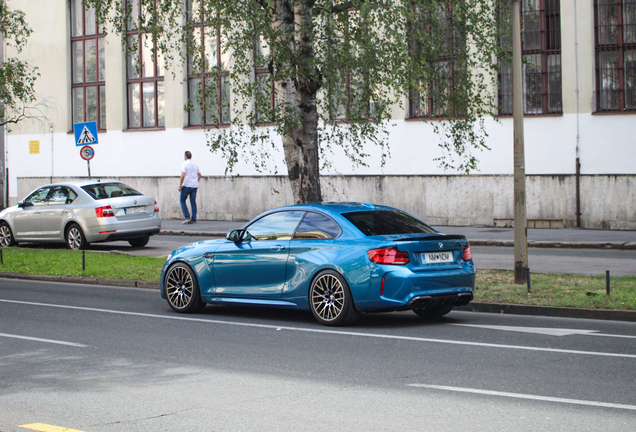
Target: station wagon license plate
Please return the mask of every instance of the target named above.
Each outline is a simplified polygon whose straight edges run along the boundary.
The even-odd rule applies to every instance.
[[[421,254],[422,262],[423,264],[444,263],[453,262],[453,255],[451,251],[445,252],[423,253]]]
[[[144,213],[146,213],[146,208],[144,207],[128,207],[130,208],[125,208],[125,214]]]

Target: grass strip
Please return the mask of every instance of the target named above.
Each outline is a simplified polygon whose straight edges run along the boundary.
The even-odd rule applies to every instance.
[[[478,270],[477,275],[475,295],[475,301],[495,303],[500,303],[596,309],[629,310],[636,310],[636,277],[631,276],[611,277],[610,284],[610,296],[606,295],[606,282],[605,275],[599,276],[588,276],[564,274],[531,273],[531,293],[527,293],[527,286],[514,284],[514,272],[502,270]]]
[[[159,281],[161,269],[166,259],[149,257],[86,251],[85,256],[85,270],[82,272],[82,251],[75,251],[64,249],[35,249],[19,248],[2,248],[3,260],[4,264],[0,264],[0,272],[5,272],[46,275],[78,276],[99,278],[152,281]]]

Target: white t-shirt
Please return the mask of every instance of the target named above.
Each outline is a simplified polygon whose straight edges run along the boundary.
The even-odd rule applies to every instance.
[[[185,173],[184,181],[182,186],[187,187],[194,188],[198,188],[198,173],[200,173],[199,166],[194,162],[190,159],[185,161],[182,165],[181,170],[182,173]]]

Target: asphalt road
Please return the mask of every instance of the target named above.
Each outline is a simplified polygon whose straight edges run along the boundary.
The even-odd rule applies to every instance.
[[[532,272],[541,272],[592,275],[605,275],[605,270],[610,270],[612,276],[636,275],[636,250],[571,249],[555,249],[529,248],[529,265]],[[126,242],[96,243],[90,245],[90,250],[129,253],[135,255],[141,255],[157,257],[166,257],[173,250],[189,243],[206,239],[208,237],[159,235],[151,237],[149,244],[143,248],[133,248]],[[514,266],[514,249],[509,247],[472,247],[475,264],[478,269],[503,269],[512,270]],[[45,248],[64,248],[64,244],[54,245],[44,245],[21,243],[22,247]]]
[[[636,323],[455,312],[439,322],[423,321],[411,312],[366,315],[353,327],[333,329],[319,326],[307,312],[220,306],[209,306],[199,315],[180,315],[171,311],[155,290],[135,289],[0,279],[0,431],[8,432],[26,431],[19,426],[40,423],[84,431],[455,431],[636,431]]]

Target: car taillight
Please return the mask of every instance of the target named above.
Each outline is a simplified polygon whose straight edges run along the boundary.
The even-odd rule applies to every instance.
[[[103,206],[105,207],[100,207],[95,209],[97,217],[114,217],[115,215],[113,210],[111,206]]]
[[[368,251],[368,256],[371,262],[379,264],[400,265],[407,265],[410,261],[409,256],[407,252],[398,251],[396,247],[392,247],[390,248],[381,248]]]
[[[154,212],[156,213],[160,211],[159,207],[156,200],[155,201],[155,205]]]
[[[463,260],[466,261],[471,261],[472,259],[472,253],[471,249],[470,244],[467,244],[466,250],[465,248],[462,255]]]

